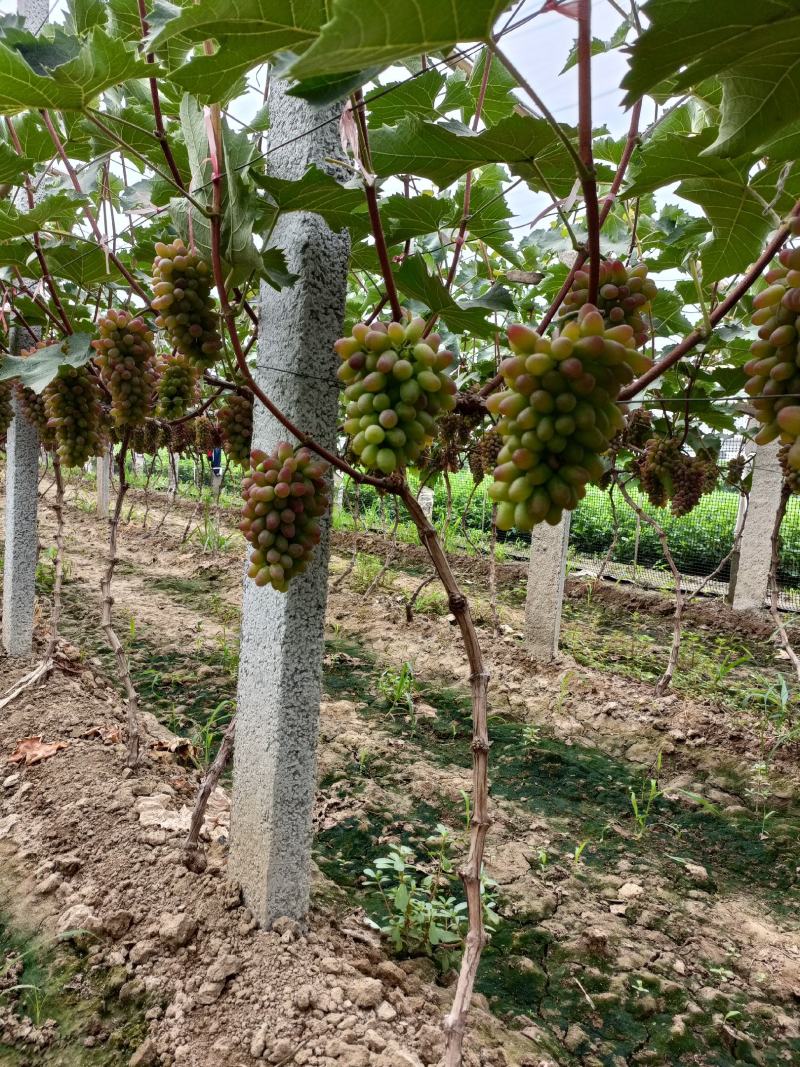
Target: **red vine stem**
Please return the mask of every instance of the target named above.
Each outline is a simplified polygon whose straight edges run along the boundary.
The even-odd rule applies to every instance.
[[[579,0],[578,13],[578,71],[579,83],[578,90],[579,112],[579,149],[585,172],[580,176],[584,199],[588,234],[589,274],[588,302],[596,305],[599,285],[600,229],[596,176],[592,148],[591,39],[591,0]]]
[[[88,205],[83,205],[83,211],[95,237],[105,253],[133,290],[149,307],[149,297],[134,276],[124,265],[113,251],[107,247],[93,211]],[[49,114],[46,109],[42,109],[40,113],[53,143],[66,170],[75,191],[83,195],[77,174],[68,157],[61,139]]]
[[[781,226],[762,254],[740,281],[709,314],[709,325],[714,328],[747,292],[763,272],[791,234],[792,230],[791,221]],[[707,339],[707,331],[705,326],[701,329],[695,329],[664,357],[658,361],[647,371],[620,392],[619,399],[624,401],[632,398],[678,362],[700,342]],[[800,218],[800,199],[791,212],[791,220]]]
[[[639,101],[632,107],[630,124],[622,156],[610,188],[603,200],[598,219],[598,228],[601,229],[612,210],[634,151],[639,141],[639,128],[643,103]],[[574,281],[576,275],[586,261],[588,254],[585,250],[578,253],[561,288],[537,326],[537,332],[543,334],[552,321],[562,304]],[[502,377],[497,374],[481,388],[478,395],[485,398],[501,385]]]
[[[74,332],[61,300],[57,286],[49,270],[43,251],[39,231],[33,233],[33,243],[44,281],[49,290],[60,319],[62,327],[67,335]],[[16,130],[9,116],[5,116],[5,122],[8,133],[18,157],[23,157],[22,147]],[[25,188],[29,209],[33,209],[35,205],[35,199],[30,179],[26,176],[25,183]]]
[[[452,287],[456,274],[463,246],[465,242],[470,216],[472,186],[473,182],[473,170],[468,170],[465,179],[463,209],[458,233],[455,239],[453,256],[445,283],[445,290],[449,293]],[[484,58],[484,67],[476,105],[476,110],[471,124],[473,131],[477,131],[485,101],[494,53],[492,47],[488,45],[483,54]],[[427,322],[423,336],[427,336],[431,331],[439,316],[439,312],[434,312]]]
[[[364,188],[374,240],[388,299],[391,307],[393,316],[396,321],[401,321],[402,311],[392,271],[381,220],[372,168],[365,112],[365,105],[361,88],[353,94],[351,106],[357,127],[365,171],[364,176]]]
[[[181,189],[185,189],[185,185],[168,141],[163,119],[157,80],[151,77],[149,82],[155,127],[154,135],[160,144],[167,164],[176,183]],[[147,37],[149,29],[146,19],[146,7],[145,0],[137,0],[139,16],[143,39]],[[146,60],[148,64],[154,64],[155,56],[151,53],[146,53]]]

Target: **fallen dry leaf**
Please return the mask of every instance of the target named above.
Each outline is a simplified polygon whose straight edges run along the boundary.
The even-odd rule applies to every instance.
[[[117,726],[108,727],[94,726],[85,731],[80,735],[82,739],[86,739],[99,738],[105,744],[115,744],[121,742],[122,738],[122,732],[121,727]]]
[[[39,736],[18,739],[15,750],[8,758],[8,763],[24,763],[27,767],[54,756],[59,751],[68,747],[68,743],[63,741],[44,743],[43,738],[40,734]]]

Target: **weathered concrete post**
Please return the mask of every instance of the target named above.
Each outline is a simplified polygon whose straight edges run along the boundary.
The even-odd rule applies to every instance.
[[[7,436],[7,449],[5,507],[5,540],[3,582],[3,613],[2,640],[4,649],[10,656],[27,657],[32,652],[35,596],[35,580],[38,546],[37,518],[39,443],[37,430],[22,416],[15,397],[13,403],[15,414]],[[13,352],[18,353],[20,346],[17,330]]]
[[[96,460],[96,512],[99,519],[108,520],[110,500],[111,451],[109,447]]]
[[[433,513],[435,497],[434,489],[426,485],[421,488],[418,494],[418,498],[420,506],[429,522],[433,522]]]
[[[732,606],[738,610],[760,609],[764,607],[768,591],[768,582],[770,563],[770,541],[780,498],[783,475],[777,458],[778,446],[777,442],[765,446],[758,446],[755,454],[751,489],[744,523],[732,597]]]
[[[301,919],[307,912],[310,888],[311,830],[328,571],[329,525],[326,521],[312,566],[282,593],[244,581],[233,791],[230,873],[242,886],[246,902],[259,922],[267,927],[281,915]],[[273,242],[284,250],[290,270],[300,277],[295,285],[280,292],[262,287],[257,377],[262,388],[291,419],[327,448],[335,449],[338,399],[334,342],[341,334],[350,243],[346,233],[334,234],[318,215],[294,212],[278,219]],[[310,164],[341,153],[336,121],[320,126],[327,115],[284,93],[284,83],[273,81],[270,92],[270,143],[291,142],[270,155],[271,173],[283,178],[299,178]],[[270,450],[289,434],[257,402],[254,421],[253,447]],[[298,139],[297,131],[314,131]]]
[[[526,644],[529,656],[542,663],[550,662],[556,657],[558,649],[570,524],[570,513],[566,512],[557,527],[542,523],[535,527],[532,534],[527,589],[525,618],[526,628]]]
[[[2,641],[5,651],[11,656],[26,657],[32,652],[35,596],[35,578],[38,544],[37,518],[39,442],[36,430],[22,417],[15,398],[13,404],[15,414],[7,436],[4,569],[3,574],[3,614]],[[17,10],[30,31],[37,32],[48,19],[49,9],[47,0],[17,0]],[[18,355],[23,345],[19,330],[15,330],[12,339],[12,352]]]

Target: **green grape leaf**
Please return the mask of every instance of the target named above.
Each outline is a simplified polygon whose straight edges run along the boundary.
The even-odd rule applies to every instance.
[[[519,102],[512,92],[518,87],[516,81],[493,53],[481,112],[481,119],[489,126],[493,125],[512,114]],[[474,116],[480,96],[487,55],[487,51],[483,50],[466,85],[472,103],[464,119]]]
[[[319,214],[335,232],[348,227],[354,239],[367,233],[370,228],[364,195],[361,189],[346,188],[321,169],[311,166],[299,180],[282,179],[271,175],[253,174],[254,180],[259,187],[266,191],[279,212],[307,211]]]
[[[230,0],[221,11],[218,0],[202,0],[182,8],[161,3],[156,18],[152,19],[148,48],[160,52],[168,43],[186,46],[212,39],[218,43],[213,55],[197,55],[188,62],[176,64],[170,76],[172,81],[205,102],[228,99],[237,82],[250,70],[280,52],[298,52],[316,37],[325,15],[324,0]]]
[[[389,126],[396,126],[411,114],[422,119],[432,119],[438,117],[435,100],[444,82],[444,76],[435,69],[431,68],[418,75],[407,78],[403,81],[388,83],[379,87],[367,94],[365,98],[368,110],[368,120],[370,127]]]
[[[381,68],[369,68],[368,70],[329,76],[322,76],[305,79],[294,84],[287,91],[287,95],[303,98],[314,107],[322,109],[346,99],[356,90],[379,74]]]
[[[103,0],[69,0],[68,7],[68,25],[71,31],[80,36],[89,32],[96,26],[105,27],[107,20],[107,7]]]
[[[8,202],[0,201],[0,243],[4,242],[39,231],[52,222],[68,223],[72,221],[84,202],[80,199],[76,198],[74,194],[57,193],[41,200],[32,209],[22,212]]]
[[[606,42],[602,38],[593,37],[591,43],[591,52],[592,56],[608,53],[621,47],[624,43],[631,26],[630,20],[625,19]],[[577,65],[578,61],[578,49],[576,40],[571,49],[567,60],[561,71],[562,75]]]
[[[758,257],[771,226],[771,222],[763,202],[754,190],[746,185],[737,186],[727,180],[694,178],[682,182],[677,191],[677,195],[698,204],[712,225],[713,237],[701,247],[701,257],[703,280],[706,284],[731,276],[747,268]]]
[[[726,0],[723,10],[706,0],[649,0],[642,10],[650,25],[632,46],[630,69],[622,84],[628,91],[625,103],[630,104],[648,92],[656,92],[668,82],[671,96],[718,74],[722,88],[721,120],[717,139],[708,152],[729,158],[754,149],[766,139],[796,120],[800,89],[800,10],[795,0]]]
[[[24,184],[25,178],[30,171],[34,164],[33,160],[25,156],[19,156],[13,148],[4,142],[0,142],[0,184],[20,185]]]
[[[331,0],[332,16],[310,48],[296,62],[291,69],[292,76],[298,78],[356,70],[377,65],[385,66],[406,57],[446,50],[459,43],[490,40],[495,20],[508,5],[508,0],[470,0],[460,3],[422,5],[415,0]]]
[[[623,194],[624,198],[637,197],[684,179],[697,178],[706,178],[730,183],[739,189],[747,182],[748,164],[702,155],[714,139],[714,130],[706,129],[697,134],[677,134],[671,131],[662,136],[655,137],[647,143],[636,153],[632,162],[629,184]]]
[[[429,273],[423,255],[416,254],[408,257],[394,275],[397,286],[403,293],[426,306],[432,312],[438,313],[447,326],[454,332],[466,332],[487,336],[493,329],[493,325],[486,320],[484,312],[477,308],[465,308],[458,305],[446,289],[439,277]]]
[[[439,228],[448,223],[452,224],[456,214],[456,206],[454,201],[446,197],[437,197],[430,195],[422,195],[407,197],[398,193],[381,200],[380,205],[381,214],[385,221],[386,236],[389,244],[436,232]]]
[[[513,172],[522,175],[534,186],[537,180],[531,165],[532,159],[562,191],[567,180],[567,192],[574,181],[574,166],[571,158],[552,128],[544,119],[516,114],[477,134],[459,123],[433,124],[411,117],[394,127],[375,130],[371,138],[373,167],[379,175],[388,176],[400,173],[410,173],[427,178],[440,187],[448,186],[469,170],[491,163],[507,164]]]
[[[94,353],[91,347],[92,335],[87,333],[77,333],[67,337],[62,341],[39,350],[26,358],[8,355],[3,357],[0,366],[0,380],[19,379],[23,385],[40,394],[55,377],[62,366],[80,367],[88,363]]]
[[[109,37],[103,29],[95,27],[74,57],[53,67],[49,75],[38,74],[19,52],[0,41],[0,112],[10,115],[32,108],[52,108],[64,111],[82,109],[92,102],[103,90],[131,79],[156,76],[162,73],[158,67],[146,63],[133,52],[127,49],[122,41]]]

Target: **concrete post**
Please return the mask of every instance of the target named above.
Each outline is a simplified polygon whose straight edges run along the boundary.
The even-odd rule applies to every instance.
[[[32,653],[35,594],[35,579],[38,544],[37,519],[39,443],[37,430],[20,414],[15,397],[13,403],[15,415],[7,434],[7,460],[5,514],[5,540],[3,582],[3,616],[2,635],[3,647],[9,656],[26,657]],[[18,337],[13,350],[19,351]]]
[[[179,482],[179,469],[178,471],[179,457],[171,451],[168,454],[169,463],[168,466],[168,493],[173,500],[177,494]]]
[[[556,657],[558,649],[571,513],[566,512],[557,527],[542,523],[535,527],[532,534],[527,589],[525,618],[527,650],[532,658],[543,663],[550,662]]]
[[[111,449],[106,449],[102,456],[96,457],[96,511],[99,519],[108,520],[110,501]]]
[[[433,513],[435,496],[434,489],[429,486],[424,486],[419,490],[418,499],[420,506],[429,522],[433,522]]]
[[[13,403],[15,414],[7,436],[7,462],[5,512],[5,542],[3,584],[3,615],[2,640],[5,651],[11,656],[25,657],[31,655],[33,640],[33,622],[35,599],[35,577],[38,543],[37,518],[39,443],[37,431],[22,416],[14,398]],[[47,0],[17,0],[17,12],[23,17],[26,27],[36,33],[48,19],[49,9]],[[23,346],[19,331],[15,329],[12,341],[12,352],[17,355]],[[19,192],[15,199],[23,197],[25,193]]]
[[[769,445],[757,447],[755,455],[751,490],[743,530],[731,602],[735,610],[761,609],[765,606],[768,590],[768,581],[770,562],[770,541],[780,498],[783,475],[777,456],[779,445],[775,442]]]
[[[333,509],[339,511],[343,508],[344,494],[344,476],[341,472],[335,471],[333,481],[334,488],[333,495]]]
[[[324,642],[323,631],[328,579],[329,524],[326,520],[311,568],[293,581],[285,594],[244,581],[233,788],[230,875],[242,885],[245,901],[260,924],[268,926],[281,915],[301,919],[307,912],[310,892],[311,818],[315,791],[316,749]],[[335,449],[338,402],[334,341],[341,335],[349,254],[348,234],[334,234],[317,214],[294,213],[278,218],[273,242],[284,250],[290,270],[299,276],[295,285],[280,292],[262,286],[257,377],[262,387],[286,415],[328,449]],[[284,82],[273,81],[270,92],[270,142],[287,145],[270,155],[271,173],[283,178],[298,179],[310,164],[340,154],[337,123],[323,121],[339,112],[313,110],[303,101],[286,95]],[[254,417],[253,447],[269,450],[290,435],[256,402]],[[314,131],[297,139],[297,131]]]

